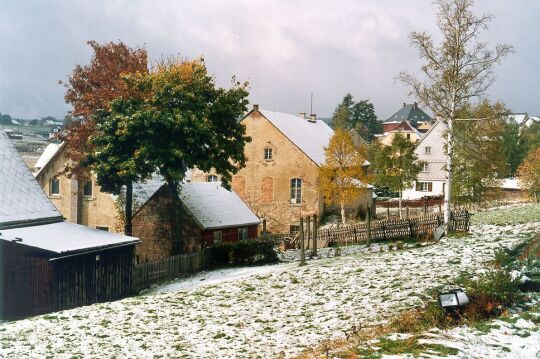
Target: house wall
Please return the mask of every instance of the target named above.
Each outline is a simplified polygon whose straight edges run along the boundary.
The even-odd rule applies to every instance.
[[[95,173],[91,175],[92,185],[92,196],[83,196],[83,182],[67,176],[67,174],[63,174],[69,161],[64,151],[60,151],[39,174],[36,179],[50,200],[60,212],[69,222],[81,224],[92,228],[105,227],[112,232],[123,232],[123,227],[122,222],[119,217],[115,201],[111,195],[100,191]],[[50,193],[51,178],[57,176],[60,182],[60,192],[57,196]]]
[[[389,146],[391,145],[394,138],[397,133],[401,134],[403,137],[407,138],[407,135],[409,135],[409,141],[414,143],[420,140],[420,138],[417,132],[413,131],[398,131],[394,132],[390,132],[384,133],[382,137],[380,139],[380,143],[385,146]]]
[[[239,228],[242,228],[246,226],[242,226],[240,227],[236,227],[219,229],[207,230],[202,233],[202,240],[203,246],[209,246],[214,244],[214,232],[218,231],[222,231],[222,242],[234,242],[238,241],[238,232]],[[258,225],[253,225],[248,227],[248,239],[256,239],[258,234]]]
[[[416,181],[411,188],[404,190],[403,194],[403,198],[410,199],[416,199],[428,195],[444,195],[444,188],[443,184],[446,179],[446,161],[445,138],[446,127],[441,122],[437,122],[426,136],[422,140],[418,145],[415,151],[419,161],[428,163],[428,170],[425,172],[420,172],[417,177],[420,182],[432,182],[432,192],[426,192],[416,191]],[[426,146],[431,148],[429,155],[426,153]]]
[[[247,161],[246,167],[242,169],[233,177],[232,188],[247,205],[259,216],[263,216],[267,221],[267,230],[271,232],[288,232],[290,225],[299,223],[299,217],[317,213],[319,216],[323,211],[323,199],[318,190],[319,180],[319,166],[315,163],[257,111],[253,111],[241,121],[246,127],[246,133],[253,140],[245,146]],[[290,183],[292,178],[302,178],[302,199],[301,204],[290,204]],[[273,160],[264,160],[264,147],[270,147],[273,151]]]

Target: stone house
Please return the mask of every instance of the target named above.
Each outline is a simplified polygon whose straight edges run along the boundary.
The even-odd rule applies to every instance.
[[[446,169],[446,161],[447,159],[445,145],[445,134],[448,128],[444,121],[438,120],[425,135],[417,145],[415,152],[419,161],[423,163],[421,172],[418,175],[413,187],[403,191],[403,199],[418,199],[427,196],[439,196],[444,195],[447,172]]]
[[[192,252],[218,241],[234,241],[238,239],[256,238],[260,221],[236,195],[226,190],[218,183],[207,184],[183,183],[180,195],[181,203],[183,248],[174,243],[172,233],[167,220],[170,216],[172,201],[163,180],[156,176],[142,183],[135,183],[133,187],[134,204],[133,225],[133,234],[142,240],[136,248],[135,254],[137,260],[142,261],[159,259],[185,251]],[[101,191],[93,173],[88,181],[78,181],[68,176],[66,171],[69,161],[63,145],[50,144],[36,163],[36,179],[50,200],[65,218],[71,222],[110,232],[123,232],[123,224],[122,215],[117,203],[117,197]],[[192,171],[188,172],[188,181],[191,176]],[[192,202],[197,197],[197,203]]]
[[[315,115],[308,116],[304,113],[297,115],[259,109],[259,105],[254,105],[253,109],[242,118],[241,123],[246,127],[246,135],[251,137],[252,141],[245,146],[245,152],[247,159],[246,167],[240,170],[232,179],[232,189],[259,217],[267,220],[267,230],[276,233],[286,233],[298,231],[300,217],[315,214],[319,216],[324,214],[324,199],[319,190],[319,169],[325,159],[324,149],[327,147],[334,132],[324,121],[318,120]],[[367,207],[372,200],[372,188],[366,188],[355,202],[358,207]],[[214,173],[193,173],[192,181],[214,181]]]

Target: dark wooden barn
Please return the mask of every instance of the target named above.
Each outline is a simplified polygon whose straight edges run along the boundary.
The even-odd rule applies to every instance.
[[[7,135],[0,127],[0,319],[12,319],[121,298],[131,294],[131,277],[134,247],[138,239],[65,222],[59,212],[49,200],[16,151]]]

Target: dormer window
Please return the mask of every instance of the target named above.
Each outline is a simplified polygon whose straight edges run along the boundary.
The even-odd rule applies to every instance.
[[[218,182],[218,179],[216,175],[208,175],[207,178],[207,182]]]
[[[426,146],[425,149],[425,154],[427,155],[431,154],[431,148],[430,146]]]
[[[428,172],[429,170],[429,164],[427,162],[423,162],[422,165],[422,172]]]
[[[268,147],[264,148],[264,159],[268,161],[273,159],[273,152],[272,148]]]

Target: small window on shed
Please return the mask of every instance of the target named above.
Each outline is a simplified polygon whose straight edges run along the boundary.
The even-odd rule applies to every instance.
[[[213,234],[213,240],[214,244],[223,242],[222,241],[222,231],[214,231]]]
[[[273,158],[273,152],[272,148],[266,147],[264,150],[264,159],[267,160],[272,160]]]
[[[92,181],[86,181],[83,188],[83,195],[87,197],[91,197],[92,195],[92,185],[93,185]]]
[[[218,179],[216,175],[211,175],[207,176],[207,182],[218,182]]]
[[[247,240],[248,238],[248,228],[246,227],[241,227],[243,228],[238,228],[238,239],[241,240]]]
[[[50,181],[50,187],[49,191],[51,195],[59,195],[60,193],[60,183],[58,178],[57,177],[53,177]]]

